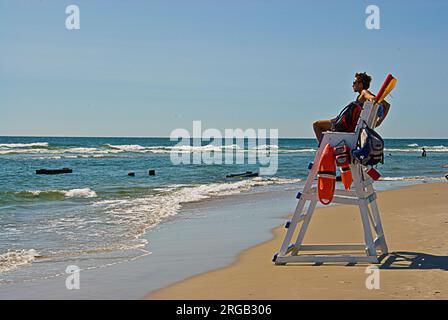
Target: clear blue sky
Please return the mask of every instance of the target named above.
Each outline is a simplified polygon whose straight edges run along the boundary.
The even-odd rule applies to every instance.
[[[387,74],[392,72],[399,80],[391,99],[392,111],[380,131],[385,137],[448,137],[448,109],[446,96],[448,81],[448,1],[440,0],[426,1],[370,1],[350,0],[342,1],[210,0],[148,1],[100,0],[0,0],[0,135],[137,136],[168,136],[174,128],[192,129],[192,120],[202,120],[205,128],[278,128],[281,137],[312,137],[312,120],[334,117],[355,96],[351,89],[354,72],[366,71],[373,76],[372,91],[376,92]],[[81,9],[81,30],[69,31],[65,28],[65,7],[76,3]],[[370,4],[378,5],[381,11],[381,30],[365,29],[365,7]]]

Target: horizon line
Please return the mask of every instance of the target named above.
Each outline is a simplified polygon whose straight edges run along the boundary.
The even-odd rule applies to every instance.
[[[15,138],[135,138],[133,139],[140,138],[153,138],[170,139],[170,136],[94,136],[60,135],[0,135],[0,138],[10,137]],[[383,139],[425,139],[444,140],[448,139],[448,137],[442,138],[444,137],[386,137]],[[278,137],[278,139],[317,139],[314,137]],[[236,138],[234,137],[222,137],[222,139],[231,138]],[[195,137],[193,136],[189,138],[203,138],[201,137]],[[270,139],[267,136],[266,139]]]

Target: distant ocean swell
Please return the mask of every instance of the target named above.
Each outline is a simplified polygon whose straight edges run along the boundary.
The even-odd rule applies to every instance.
[[[56,155],[73,154],[100,155],[127,153],[154,153],[167,154],[172,152],[181,153],[208,152],[220,152],[224,153],[243,152],[257,152],[259,153],[276,151],[280,153],[290,153],[313,152],[317,150],[312,148],[294,149],[281,149],[276,145],[263,145],[247,148],[243,148],[237,144],[220,146],[207,145],[203,146],[152,146],[130,145],[118,145],[106,144],[96,147],[70,147],[52,146],[47,142],[42,143],[16,144],[0,144],[0,155],[31,154],[52,154]],[[57,156],[53,159],[59,159]]]
[[[302,148],[298,149],[292,148],[281,148],[277,145],[262,145],[253,147],[245,148],[235,144],[231,145],[217,146],[210,145],[200,146],[166,146],[161,145],[153,146],[144,146],[136,144],[122,145],[105,144],[100,146],[90,147],[53,146],[46,142],[37,142],[33,143],[22,143],[0,144],[0,155],[18,155],[22,154],[37,155],[54,155],[45,157],[47,159],[57,159],[75,157],[104,157],[122,154],[123,153],[133,153],[142,154],[146,153],[161,154],[168,154],[172,152],[181,153],[210,152],[217,152],[228,153],[241,152],[245,153],[250,152],[266,153],[274,151],[280,153],[312,153],[316,151],[316,148]],[[420,152],[421,148],[425,148],[427,152],[448,152],[448,146],[443,145],[433,146],[420,146],[415,143],[400,147],[385,148],[385,152]]]
[[[409,147],[414,147],[412,148],[384,148],[385,152],[421,152],[423,147],[428,152],[447,152],[448,154],[448,146],[442,146],[444,145],[436,146],[426,146],[420,147],[412,145],[409,145]]]

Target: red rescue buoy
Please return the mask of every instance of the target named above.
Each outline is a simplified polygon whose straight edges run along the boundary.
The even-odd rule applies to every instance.
[[[333,198],[335,189],[336,177],[336,165],[335,160],[334,151],[330,144],[327,144],[325,147],[319,162],[318,170],[318,196],[319,200],[322,204],[326,205],[330,204]]]

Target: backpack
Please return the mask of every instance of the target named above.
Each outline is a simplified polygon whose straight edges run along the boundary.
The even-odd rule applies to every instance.
[[[357,147],[356,149],[352,150],[352,155],[354,159],[358,160],[361,164],[365,166],[369,165],[371,166],[376,165],[381,162],[384,165],[384,141],[379,134],[372,129],[366,126],[361,129]]]
[[[333,121],[334,127],[334,131],[339,132],[354,132],[360,115],[362,110],[362,106],[358,101],[354,101],[347,105]]]

